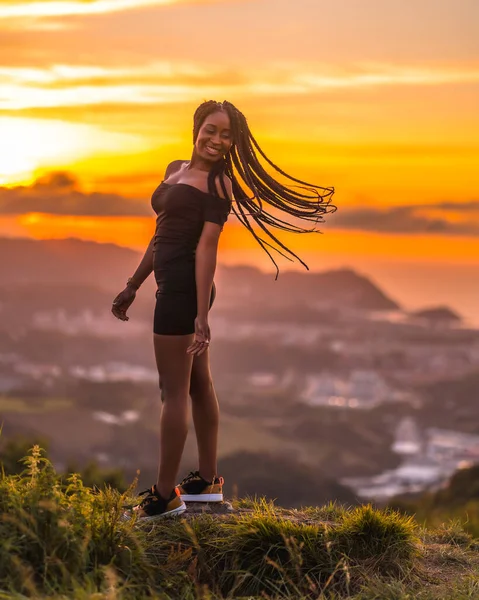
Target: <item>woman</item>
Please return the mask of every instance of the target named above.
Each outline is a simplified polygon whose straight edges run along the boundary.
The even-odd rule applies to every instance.
[[[330,203],[335,189],[311,185],[286,175],[265,156],[253,137],[243,114],[229,102],[208,101],[200,105],[194,114],[193,151],[190,161],[176,160],[168,165],[164,180],[152,195],[152,206],[157,214],[156,231],[136,272],[128,279],[127,286],[113,301],[112,313],[121,320],[128,321],[126,313],[142,283],[153,270],[158,287],[154,317],[154,347],[163,401],[160,426],[160,460],[158,480],[150,489],[142,493],[145,497],[134,509],[140,517],[146,519],[181,513],[186,509],[184,501],[223,501],[222,478],[217,476],[217,446],[219,411],[209,365],[209,347],[211,335],[207,316],[215,297],[214,277],[219,237],[231,209],[267,253],[278,268],[268,248],[297,257],[270,232],[266,225],[293,232],[309,232],[299,225],[286,222],[281,211],[303,220],[320,221],[323,214],[337,209]],[[179,486],[175,485],[188,428],[188,395],[192,400],[192,411],[198,449],[199,469],[187,476]],[[270,176],[259,163],[257,152],[274,169],[289,179],[304,185],[285,187]],[[260,228],[270,241],[257,236],[248,217]],[[251,191],[251,198],[242,188],[234,170]],[[264,202],[275,208],[275,214],[266,212]],[[300,187],[310,193],[294,191],[291,187]]]

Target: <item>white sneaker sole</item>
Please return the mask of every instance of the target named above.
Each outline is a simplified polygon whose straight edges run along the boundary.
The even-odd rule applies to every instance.
[[[172,516],[177,516],[181,514],[187,510],[186,506],[183,501],[180,506],[174,509],[164,513],[157,515],[147,516],[138,518],[137,523],[140,522],[152,521],[153,520],[165,518]]]
[[[203,494],[191,495],[181,494],[180,497],[183,502],[223,502],[223,494]]]

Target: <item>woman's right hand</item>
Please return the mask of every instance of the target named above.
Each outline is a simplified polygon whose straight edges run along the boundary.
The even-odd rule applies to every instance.
[[[133,287],[127,286],[124,290],[117,295],[113,301],[111,311],[115,317],[119,319],[128,322],[129,318],[126,314],[127,309],[129,308],[135,299],[136,295],[136,291]]]

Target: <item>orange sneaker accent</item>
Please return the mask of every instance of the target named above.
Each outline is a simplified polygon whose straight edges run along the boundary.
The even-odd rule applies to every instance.
[[[194,472],[191,472],[176,488],[182,500],[188,502],[223,502],[223,496],[222,487],[224,483],[224,479],[221,477],[215,477],[213,482],[209,482],[201,477],[198,471]]]

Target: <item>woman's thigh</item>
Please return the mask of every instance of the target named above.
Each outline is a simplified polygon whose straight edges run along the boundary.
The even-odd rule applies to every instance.
[[[181,335],[166,335],[154,334],[154,346],[157,368],[161,383],[162,395],[163,398],[171,396],[188,396],[193,362],[193,356],[187,353],[187,349],[191,344],[195,334]]]

